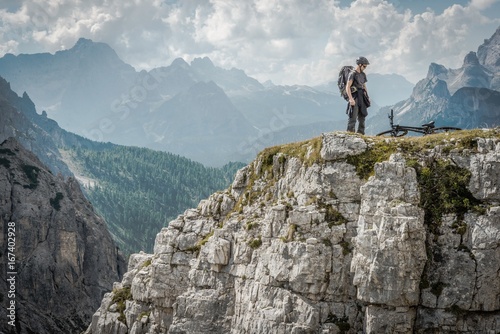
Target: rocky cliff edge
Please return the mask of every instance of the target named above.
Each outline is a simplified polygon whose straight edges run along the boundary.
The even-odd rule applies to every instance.
[[[499,129],[415,138],[383,139],[330,132],[309,141],[265,149],[251,164],[238,172],[230,188],[211,196],[173,221],[157,235],[153,254],[140,253],[131,256],[128,271],[121,282],[116,283],[112,293],[106,294],[86,333],[340,333],[496,333],[500,330],[500,134]]]

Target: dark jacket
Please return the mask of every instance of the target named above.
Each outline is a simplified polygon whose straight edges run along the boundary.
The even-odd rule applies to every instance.
[[[368,95],[365,89],[357,89],[356,92],[352,93],[354,99],[356,104],[359,108],[360,113],[365,117],[369,114],[367,108],[370,107],[371,103]],[[353,106],[351,106],[349,102],[347,105],[346,113],[350,117],[352,116],[352,112]]]

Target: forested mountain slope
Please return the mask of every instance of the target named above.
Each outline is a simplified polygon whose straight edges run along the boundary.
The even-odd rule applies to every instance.
[[[44,113],[38,114],[34,104],[26,93],[21,97],[11,90],[9,82],[0,77],[0,142],[10,137],[16,138],[23,146],[37,155],[43,163],[47,165],[54,175],[75,176],[78,181],[84,186],[87,197],[92,200],[94,207],[106,220],[113,236],[125,254],[142,250],[151,251],[155,236],[165,224],[209,194],[226,187],[239,165],[229,164],[220,168],[207,168],[200,164],[174,154],[93,141],[64,130]]]
[[[148,149],[107,144],[99,144],[91,149],[79,147],[66,150],[63,155],[83,185],[87,196],[107,222],[110,230],[123,252],[128,254],[142,250],[151,253],[156,234],[180,213],[207,197],[216,190],[224,189],[229,185],[236,171],[242,165],[237,163],[227,165],[223,168],[211,168],[177,155]]]

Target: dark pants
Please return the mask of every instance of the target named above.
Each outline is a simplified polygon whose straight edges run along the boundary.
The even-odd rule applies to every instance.
[[[359,113],[359,107],[357,103],[356,104],[352,109],[352,113],[349,113],[349,118],[347,127],[347,131],[350,132],[355,132],[355,129],[356,121],[358,121],[358,128],[357,132],[361,134],[364,134],[365,130],[365,115],[364,117],[360,111]]]

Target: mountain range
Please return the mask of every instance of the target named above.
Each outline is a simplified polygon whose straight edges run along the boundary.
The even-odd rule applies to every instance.
[[[479,46],[477,52],[469,52],[464,58],[462,66],[457,69],[449,69],[442,65],[432,63],[429,67],[427,76],[416,84],[410,97],[393,105],[382,108],[369,119],[367,132],[373,134],[389,129],[387,118],[383,117],[393,108],[396,123],[407,125],[417,126],[434,120],[438,126],[453,126],[466,129],[477,128],[491,128],[500,126],[500,27],[492,36]]]
[[[208,197],[173,221],[131,229],[147,220],[135,221],[130,211],[136,206],[141,216],[153,208],[194,201],[219,183],[209,183],[211,177],[224,180],[228,175],[172,154],[97,142],[62,129],[49,113],[87,131],[85,135],[103,140],[113,134],[125,141],[142,140],[165,150],[165,144],[219,165],[228,157],[246,158],[263,146],[282,141],[294,141],[330,130],[345,120],[343,111],[326,121],[330,108],[344,108],[345,103],[325,87],[263,85],[236,69],[226,70],[215,67],[208,58],[196,59],[190,64],[179,58],[171,66],[137,73],[131,66],[116,61],[117,55],[104,44],[81,39],[74,48],[51,55],[7,55],[0,60],[7,72],[31,82],[33,92],[23,89],[19,95],[11,89],[11,80],[0,79],[0,179],[2,240],[7,240],[5,226],[17,225],[17,328],[0,327],[2,332],[53,333],[81,332],[91,320],[87,333],[212,332],[381,332],[421,328],[428,331],[498,331],[499,316],[498,205],[498,130],[460,132],[452,142],[447,136],[406,142],[380,140],[341,133],[326,133],[311,140],[265,149],[252,163],[238,171],[231,186]],[[452,70],[432,63],[427,76],[415,86],[410,98],[374,113],[370,126],[376,126],[388,108],[394,108],[398,119],[416,124],[433,118],[443,125],[498,126],[498,50],[499,30],[476,51],[467,55],[461,68]],[[115,229],[114,238],[126,243],[159,229],[152,254],[132,254],[125,276],[123,259],[107,229]],[[114,225],[98,216],[72,176],[78,170],[81,183],[91,183],[97,211],[105,206],[124,225]],[[39,115],[31,94],[49,103]],[[9,288],[4,271],[0,274],[2,297]],[[101,308],[90,318],[102,298]],[[58,68],[62,58],[67,68]],[[120,189],[134,196],[124,197]]]
[[[123,62],[112,48],[105,44],[81,38],[71,49],[59,51],[54,54],[6,55],[0,59],[0,74],[10,82],[13,90],[20,94],[27,92],[38,108],[55,121],[64,129],[93,140],[145,147],[181,155],[211,166],[221,166],[230,161],[249,162],[262,148],[291,141],[304,140],[325,131],[345,130],[345,102],[338,94],[335,81],[314,87],[296,85],[286,86],[263,83],[246,75],[243,70],[233,68],[228,70],[215,66],[209,58],[195,58],[190,64],[178,57],[171,65],[138,72],[131,66]],[[393,108],[398,123],[416,126],[434,120],[439,125],[447,125],[465,128],[492,127],[499,125],[498,94],[500,87],[498,58],[499,30],[476,50],[466,55],[462,67],[453,70],[434,63],[430,65],[428,75],[414,86],[399,75],[369,74],[370,94],[373,100],[366,134],[375,134],[388,128],[386,114]]]
[[[0,142],[13,137],[27,149],[35,153],[54,175],[60,174],[64,177],[74,177],[80,183],[85,194],[105,220],[113,238],[125,255],[140,251],[151,251],[156,233],[186,208],[195,204],[205,196],[226,186],[236,171],[243,164],[237,163],[226,164],[223,168],[211,168],[178,155],[144,148],[122,146],[110,143],[95,142],[60,128],[56,122],[48,117],[46,113],[38,114],[34,104],[26,93],[21,97],[10,89],[10,84],[0,77]]]
[[[71,49],[54,53],[6,55],[0,59],[0,75],[10,82],[12,89],[21,95],[26,91],[39,110],[43,111],[64,129],[93,140],[108,141],[118,144],[140,146],[175,153],[212,166],[221,166],[230,161],[249,161],[264,147],[284,143],[288,139],[303,140],[325,131],[345,129],[345,101],[339,96],[336,82],[314,87],[296,85],[282,86],[269,83],[263,84],[245,74],[243,70],[233,68],[228,70],[215,66],[209,58],[196,58],[189,64],[181,58],[174,60],[171,65],[138,72],[131,66],[123,62],[109,45],[81,38]],[[374,105],[384,105],[400,95],[405,96],[410,92],[412,85],[403,78],[396,75],[375,75],[372,79]],[[392,85],[399,94],[390,93],[376,87],[387,87]]]
[[[116,192],[133,186],[120,170],[125,167],[110,163],[104,168],[90,173],[89,156],[102,151],[102,145],[61,128],[44,109],[40,115],[31,97],[35,95],[48,111],[63,117],[72,126],[80,126],[89,114],[101,118],[97,127],[86,134],[102,140],[105,133],[128,145],[149,146],[162,152],[168,148],[182,156],[190,154],[200,160],[220,165],[227,160],[244,161],[272,143],[296,142],[336,128],[342,129],[344,102],[335,97],[335,81],[318,87],[297,86],[278,86],[271,83],[262,84],[237,69],[226,70],[217,67],[207,58],[196,58],[190,64],[179,58],[169,66],[137,73],[132,67],[121,61],[113,50],[105,44],[82,39],[71,49],[51,54],[7,56],[0,59],[0,70],[10,75],[14,84],[0,78],[0,142],[13,136],[25,147],[33,152],[55,173],[71,176],[78,165],[77,177],[84,185],[88,177],[101,188],[84,187],[100,213],[106,218],[115,239],[126,254],[140,250],[150,251],[155,233],[184,208],[195,203],[208,193],[224,186],[236,166],[223,171],[203,170],[196,177],[209,179],[211,183],[197,182],[208,186],[195,192],[186,188],[172,198],[167,211],[156,193],[143,194],[135,199]],[[396,113],[396,121],[403,124],[418,125],[434,119],[438,125],[451,125],[466,128],[499,126],[499,49],[499,30],[481,45],[477,52],[469,52],[460,69],[448,69],[441,65],[431,64],[426,78],[417,83],[410,97],[389,107],[372,110],[367,132],[373,134],[388,128],[386,114],[392,108]],[[150,213],[142,222],[155,221],[141,230],[148,235],[136,241],[124,225],[137,226],[130,210],[142,215]],[[384,87],[405,86],[405,80],[397,75],[377,77],[374,73],[370,91],[376,93],[377,86],[373,81],[384,83]],[[132,157],[138,156],[109,143],[110,150]],[[109,118],[103,118],[97,111],[104,106],[110,106]],[[11,84],[21,90],[26,86],[30,91],[19,96],[11,88]],[[126,225],[116,211],[128,213]],[[380,101],[395,101],[402,96],[395,94],[392,99],[384,98]],[[67,111],[82,108],[74,118]],[[142,162],[135,158],[129,161],[129,167]],[[103,200],[103,191],[115,193]],[[170,189],[177,189],[168,181],[164,186]],[[192,165],[185,159],[182,169]],[[162,180],[171,178],[165,170]],[[118,155],[113,161],[124,161]],[[120,99],[112,100],[121,91]],[[153,157],[153,152],[142,154]],[[145,174],[156,175],[155,170]]]
[[[13,136],[24,146],[36,154],[53,172],[69,176],[74,175],[66,163],[81,167],[77,175],[80,181],[90,177],[94,183],[108,186],[94,189],[129,189],[122,182],[129,182],[119,173],[115,177],[111,171],[117,168],[112,163],[97,172],[90,173],[88,158],[85,162],[76,152],[102,152],[102,145],[61,128],[44,109],[39,115],[35,105],[45,105],[47,110],[73,126],[85,125],[85,119],[99,116],[98,126],[86,134],[103,140],[104,133],[128,145],[151,147],[160,151],[168,149],[184,156],[191,155],[202,161],[220,165],[227,160],[244,161],[272,143],[296,142],[337,128],[342,129],[344,101],[334,94],[335,82],[313,88],[305,86],[278,86],[271,83],[262,84],[238,69],[225,70],[217,67],[207,58],[196,58],[189,64],[182,59],[175,60],[170,66],[137,73],[131,66],[124,63],[109,46],[81,38],[72,49],[50,54],[22,55],[6,55],[0,59],[0,71],[10,75],[14,84],[0,78],[0,141]],[[431,64],[426,78],[417,83],[410,98],[374,112],[368,123],[368,133],[373,134],[387,129],[387,119],[383,115],[394,108],[397,122],[418,125],[434,119],[438,125],[449,125],[467,128],[498,126],[500,121],[499,56],[500,33],[498,29],[493,36],[485,41],[476,52],[469,52],[460,69],[448,69],[441,65]],[[212,183],[195,195],[187,188],[175,198],[190,198],[181,208],[176,201],[170,207],[176,209],[167,213],[155,199],[157,194],[142,196],[141,212],[148,212],[162,219],[147,228],[149,235],[139,243],[129,242],[130,232],[124,230],[116,210],[128,211],[123,206],[123,201],[133,208],[135,200],[114,195],[114,204],[94,194],[95,205],[108,221],[113,235],[127,253],[141,249],[150,250],[156,229],[161,227],[187,205],[193,204],[208,192],[220,189],[234,170],[234,166],[228,173],[206,170],[196,175],[202,179],[208,177]],[[387,87],[394,85],[405,86],[405,80],[396,75],[377,77]],[[31,89],[19,96],[10,87]],[[108,118],[102,118],[101,111],[108,106]],[[85,188],[88,196],[92,196],[92,187]],[[39,99],[38,103],[32,101],[32,95]],[[66,150],[64,158],[60,150]],[[130,165],[141,162],[133,160]],[[392,102],[400,97],[395,95]],[[121,93],[120,98],[112,100]]]

